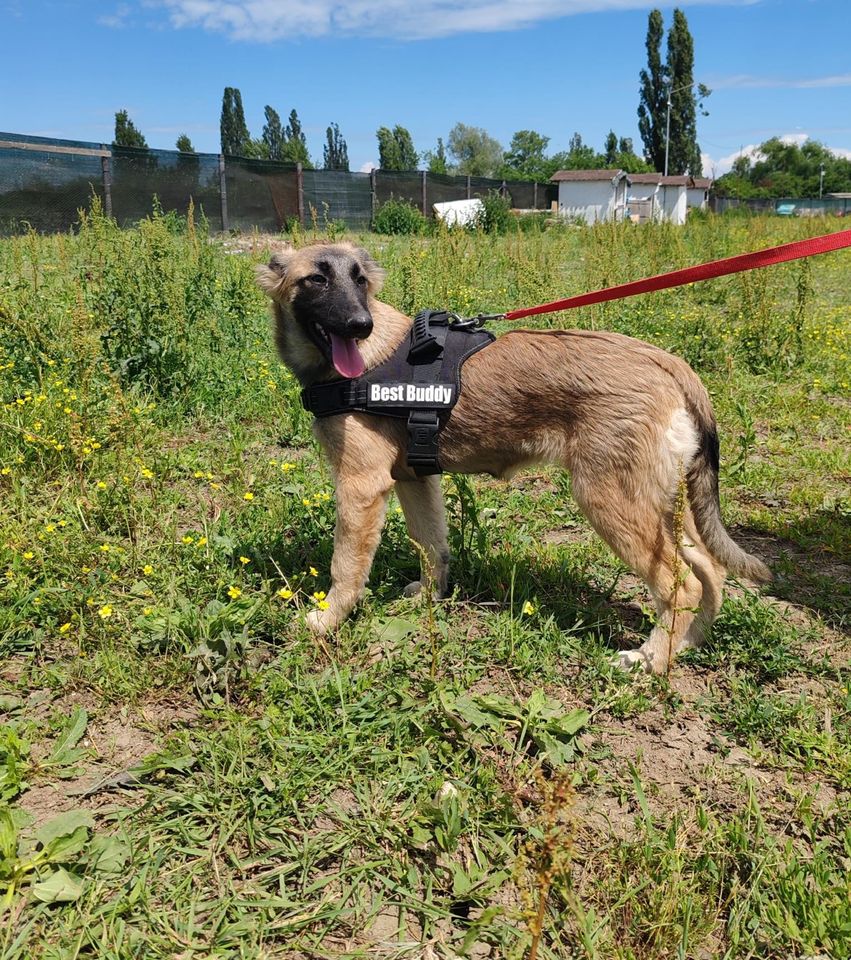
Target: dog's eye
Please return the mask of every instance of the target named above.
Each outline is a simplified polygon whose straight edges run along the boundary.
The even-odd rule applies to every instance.
[[[365,275],[361,275],[357,277],[356,282],[357,284],[362,286],[367,284],[367,279]]]
[[[327,280],[325,276],[321,274],[315,274],[307,277],[308,281],[319,285],[323,285],[327,283]]]

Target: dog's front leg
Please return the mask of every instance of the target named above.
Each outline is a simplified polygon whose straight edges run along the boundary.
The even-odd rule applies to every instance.
[[[449,559],[448,539],[444,500],[439,476],[429,476],[418,480],[396,482],[396,492],[403,510],[411,539],[421,547],[421,579],[407,585],[404,592],[406,596],[416,596],[427,584],[431,584],[434,595],[439,598],[445,595],[447,586]]]
[[[335,630],[348,616],[360,597],[365,586],[380,537],[386,511],[387,499],[394,483],[389,475],[377,470],[375,475],[362,475],[339,480],[336,487],[336,505],[337,513],[331,573],[332,583],[327,598],[328,609],[311,611],[305,622],[314,633],[325,633]]]

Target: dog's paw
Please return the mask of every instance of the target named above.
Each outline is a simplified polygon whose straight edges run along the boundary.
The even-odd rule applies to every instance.
[[[421,596],[424,588],[422,582],[418,580],[408,583],[403,590],[402,595],[406,598],[415,598]],[[446,594],[435,586],[432,591],[432,600],[442,600]]]
[[[653,660],[652,655],[639,649],[634,650],[620,651],[612,660],[613,665],[622,670],[629,672],[634,671],[639,672],[650,673],[654,672]]]
[[[305,622],[310,632],[316,635],[325,635],[333,632],[337,625],[335,618],[329,615],[329,611],[313,610],[305,617]]]

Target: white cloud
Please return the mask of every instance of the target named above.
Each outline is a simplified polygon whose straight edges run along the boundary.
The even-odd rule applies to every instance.
[[[378,169],[378,164],[374,161],[368,161],[359,168],[359,173],[370,173],[374,169]]]
[[[721,78],[707,83],[713,90],[730,89],[774,89],[778,88],[797,89],[819,89],[851,86],[851,73],[845,73],[821,77],[809,78],[760,77],[746,74],[735,75]]]
[[[647,8],[646,0],[422,0],[418,4],[405,0],[157,0],[168,9],[171,22],[177,28],[196,27],[224,34],[235,40],[255,42],[269,42],[306,36],[343,35],[377,36],[411,40],[448,36],[461,33],[502,31],[526,27],[539,22],[577,14]],[[759,0],[682,0],[682,4],[749,5]]]

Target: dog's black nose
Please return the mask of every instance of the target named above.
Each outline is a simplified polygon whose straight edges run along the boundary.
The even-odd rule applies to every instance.
[[[348,336],[357,339],[365,339],[370,335],[373,329],[373,322],[372,317],[367,313],[351,316],[346,320],[345,329]]]

